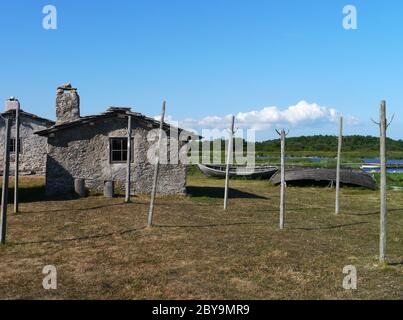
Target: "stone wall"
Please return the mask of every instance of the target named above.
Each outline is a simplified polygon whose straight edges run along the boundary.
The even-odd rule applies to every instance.
[[[35,131],[47,129],[47,123],[38,119],[34,119],[21,113],[20,116],[20,134],[21,144],[20,163],[20,174],[31,174],[44,175],[46,171],[46,163],[47,141],[46,137],[41,137],[34,134]],[[0,121],[0,171],[4,171],[3,170],[5,127],[4,121]],[[12,175],[14,171],[14,163],[15,155],[11,154],[10,171]],[[12,119],[11,138],[15,138],[15,123]]]
[[[47,172],[46,179],[46,191],[48,195],[57,195],[69,193],[74,189],[74,178],[84,178],[88,189],[102,193],[105,180],[113,180],[117,190],[124,191],[126,176],[126,163],[110,163],[109,137],[127,137],[127,118],[116,115],[109,117],[103,117],[93,120],[92,124],[88,123],[61,130],[48,138]],[[154,166],[147,161],[147,151],[150,145],[146,138],[150,129],[133,118],[132,125],[133,146],[134,154],[132,165],[132,193],[141,194],[151,192]],[[186,166],[181,164],[160,165],[159,181],[157,191],[162,194],[171,194],[186,193]]]

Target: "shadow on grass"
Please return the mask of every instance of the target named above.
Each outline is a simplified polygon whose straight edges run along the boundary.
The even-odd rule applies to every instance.
[[[85,236],[80,237],[63,239],[47,240],[32,241],[22,242],[16,242],[12,245],[20,246],[24,245],[37,244],[58,244],[68,242],[91,240],[105,238],[114,236],[119,235],[123,235],[147,229],[147,226],[142,226],[142,227],[101,234]],[[157,228],[201,228],[211,228],[218,227],[235,226],[245,225],[254,226],[267,226],[271,223],[259,222],[242,222],[236,223],[231,223],[195,225],[161,225],[155,224],[154,227]],[[322,230],[336,229],[351,226],[366,224],[369,222],[358,222],[360,223],[355,223],[340,225],[323,227],[311,228],[289,228],[289,230],[303,230],[307,231]],[[403,264],[402,260],[401,262],[390,263],[390,265],[394,265],[397,266]]]
[[[129,203],[121,202],[123,203],[119,203],[109,204],[103,205],[90,207],[80,208],[67,208],[54,210],[38,211],[25,211],[22,213],[53,213],[57,212],[74,211],[84,211],[101,209],[106,208],[110,208],[118,206],[124,206],[130,204]],[[133,202],[130,203],[131,204],[133,204]]]
[[[76,200],[81,198],[73,192],[62,194],[64,195],[46,196],[45,185],[39,185],[37,186],[28,186],[30,187],[23,186],[19,188],[18,195],[19,203],[45,202],[48,201],[57,201]],[[9,186],[8,193],[8,204],[13,204],[14,200],[14,188]],[[77,209],[75,210],[99,209],[113,205],[106,205],[104,206],[95,207],[91,208]],[[116,194],[114,198],[124,198],[124,196],[120,194]],[[101,194],[95,194],[91,195],[87,195],[87,197],[94,196],[98,196]],[[1,195],[2,189],[0,185],[0,193]],[[62,210],[55,210],[58,211],[64,211]],[[136,197],[132,195],[132,198]]]
[[[36,186],[31,186],[27,187],[23,186],[19,188],[18,193],[18,195],[19,203],[36,202],[50,200],[45,197],[45,186],[43,185],[34,185]],[[14,199],[14,187],[10,186],[8,190],[8,202],[9,204],[13,203]],[[0,186],[0,193],[2,192],[2,188]]]
[[[220,187],[197,187],[191,186],[193,187],[187,187],[186,191],[189,196],[194,197],[201,197],[218,198],[222,199],[224,196],[224,188]],[[246,192],[231,188],[229,188],[229,198],[250,199],[268,199],[268,198],[258,195]]]
[[[46,240],[33,241],[21,242],[16,242],[12,245],[20,246],[24,245],[37,244],[58,244],[68,242],[81,241],[98,239],[110,237],[118,235],[123,235],[147,229],[147,225],[139,228],[128,229],[120,231],[101,234],[71,238],[64,239]],[[227,226],[250,225],[256,225],[256,226],[260,225],[264,226],[269,224],[265,223],[254,223],[242,222],[240,223],[214,224],[198,225],[159,225],[155,224],[154,227],[157,228],[199,228],[220,227]]]
[[[235,226],[243,225],[260,226],[265,226],[269,225],[269,223],[245,222],[241,222],[237,223],[231,223],[215,224],[195,225],[155,225],[155,227],[164,228],[205,228],[216,227]]]
[[[370,222],[358,222],[356,223],[345,224],[330,226],[323,226],[308,228],[299,227],[297,228],[292,228],[295,230],[314,231],[319,230],[327,230],[338,229],[346,227],[360,225],[367,224]]]
[[[376,212],[364,213],[356,213],[358,214],[353,213],[345,214],[343,212],[343,215],[350,216],[363,216],[376,215],[380,215],[380,211],[374,211]],[[402,212],[403,212],[403,208],[397,208],[395,209],[388,209],[388,213],[401,211]]]
[[[148,227],[144,226],[138,228],[128,229],[120,231],[102,234],[87,236],[72,238],[65,239],[47,240],[34,241],[24,242],[17,242],[12,244],[20,246],[22,245],[39,244],[56,244],[68,242],[80,241],[98,239],[114,236],[118,235],[122,235],[139,231],[143,230],[147,228]]]

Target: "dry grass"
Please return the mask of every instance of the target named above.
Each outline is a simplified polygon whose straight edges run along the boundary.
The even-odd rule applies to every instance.
[[[98,197],[65,201],[34,201],[28,194],[35,194],[40,199],[42,180],[25,180],[27,202],[21,204],[21,214],[9,216],[8,244],[0,247],[0,298],[103,299],[349,299],[403,299],[403,293],[403,198],[401,192],[390,192],[388,252],[390,264],[382,267],[377,262],[379,214],[377,192],[349,189],[342,190],[343,214],[337,217],[332,214],[333,191],[325,188],[289,188],[286,230],[278,231],[278,188],[269,186],[267,182],[235,180],[231,184],[233,189],[229,212],[222,211],[222,181],[195,176],[189,176],[190,196],[158,198],[155,215],[155,228],[145,229],[148,204],[148,197],[135,197],[132,204],[122,204],[122,197],[111,200]],[[48,292],[42,288],[42,267],[50,264],[56,266],[58,271],[58,290]],[[350,264],[356,266],[358,273],[358,291],[347,291],[342,288],[343,267]]]

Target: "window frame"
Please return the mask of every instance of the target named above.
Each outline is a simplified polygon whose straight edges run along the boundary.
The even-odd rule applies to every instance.
[[[16,154],[15,145],[16,138],[10,138],[9,145],[9,151],[11,155],[15,155]],[[19,138],[19,143],[18,145],[19,149],[18,154],[20,154],[20,156],[23,152],[22,151],[22,138]]]
[[[116,151],[114,152],[118,151],[122,153],[122,157],[123,156],[123,152],[126,152],[126,159],[127,159],[128,150],[122,149],[124,148],[117,150],[118,149],[113,149],[113,140],[125,140],[125,144],[127,147],[127,141],[128,137],[109,137],[109,163],[112,164],[120,164],[127,163],[127,160],[117,160],[113,160],[113,152]],[[135,138],[131,137],[132,144],[131,157],[131,163],[134,163],[134,139]]]

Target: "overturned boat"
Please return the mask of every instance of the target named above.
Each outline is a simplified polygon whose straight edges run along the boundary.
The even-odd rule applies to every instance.
[[[251,167],[245,166],[230,166],[229,175],[231,177],[239,177],[260,178],[264,178],[268,179],[269,178],[278,171],[278,167],[272,166],[255,166]],[[209,177],[214,177],[225,178],[226,174],[226,165],[209,165],[197,164],[198,168],[202,171],[202,173]]]
[[[324,184],[326,183],[331,184],[336,182],[336,169],[314,168],[294,168],[285,170],[285,179],[288,184]],[[341,169],[340,174],[340,181],[342,185],[355,186],[362,187],[374,190],[377,188],[375,179],[370,175],[360,170],[348,169]],[[281,184],[281,173],[277,172],[271,177],[270,182],[275,185]]]

